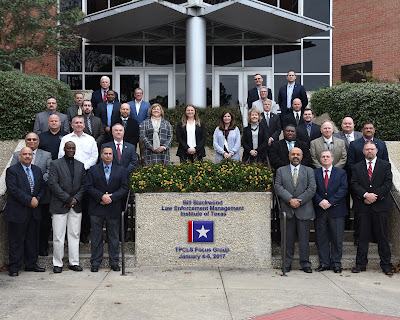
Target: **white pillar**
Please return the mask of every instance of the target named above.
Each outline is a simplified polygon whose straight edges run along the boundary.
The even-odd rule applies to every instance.
[[[204,18],[198,17],[189,17],[186,22],[186,103],[191,104],[197,107],[204,108],[206,107],[206,22]]]

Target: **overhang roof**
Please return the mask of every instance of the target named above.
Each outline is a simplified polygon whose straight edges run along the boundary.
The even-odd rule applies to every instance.
[[[212,21],[243,30],[260,34],[267,37],[289,42],[294,42],[301,38],[332,29],[332,26],[310,18],[296,14],[256,0],[240,0],[226,1],[221,3],[200,8],[187,7],[160,0],[138,0],[92,14],[84,18],[81,24],[86,30],[84,37],[93,42],[109,41],[114,38],[121,38],[122,36],[181,21],[191,16],[199,16]]]

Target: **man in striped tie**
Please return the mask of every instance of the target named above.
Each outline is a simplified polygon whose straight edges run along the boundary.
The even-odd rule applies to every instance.
[[[380,265],[383,271],[387,275],[392,275],[391,252],[387,237],[387,212],[391,210],[392,205],[392,201],[390,197],[390,192],[392,185],[392,175],[390,162],[377,158],[378,150],[374,141],[367,141],[364,145],[363,152],[366,160],[359,162],[353,166],[351,182],[351,192],[353,200],[353,210],[358,215],[359,231],[359,241],[357,249],[356,265],[352,270],[353,273],[358,273],[366,270],[369,242],[372,229],[378,244],[378,250],[380,258]]]

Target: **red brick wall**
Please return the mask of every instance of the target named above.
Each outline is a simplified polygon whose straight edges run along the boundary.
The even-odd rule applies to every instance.
[[[43,75],[47,75],[54,78],[57,78],[57,56],[48,54],[43,56],[42,60],[38,61],[26,62],[23,69],[23,72],[27,74]]]
[[[332,52],[333,58],[332,69],[333,83],[341,80],[341,66],[361,62],[372,61],[373,75],[380,78],[385,79],[396,80],[395,73],[400,73],[400,1],[396,0],[333,0],[333,39]]]

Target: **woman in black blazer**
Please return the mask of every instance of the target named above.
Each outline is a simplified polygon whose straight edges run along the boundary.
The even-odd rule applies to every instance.
[[[192,105],[187,105],[183,114],[182,119],[178,124],[176,130],[177,140],[179,144],[177,152],[177,156],[179,156],[181,162],[184,162],[188,160],[192,162],[196,160],[201,161],[205,155],[205,148],[204,148],[206,137],[206,132],[204,123],[200,121],[197,111]]]
[[[269,137],[267,128],[261,121],[260,111],[256,108],[250,108],[248,115],[249,122],[247,127],[243,131],[242,144],[244,149],[243,154],[242,161],[251,163],[256,162],[263,162],[266,155]],[[257,143],[255,147],[253,141]]]

